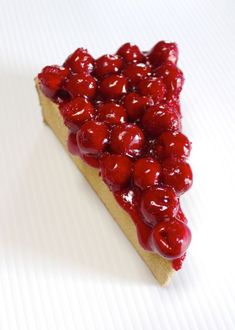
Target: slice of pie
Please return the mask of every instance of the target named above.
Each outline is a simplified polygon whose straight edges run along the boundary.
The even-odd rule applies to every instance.
[[[184,81],[183,72],[177,67],[178,49],[175,43],[160,41],[148,52],[141,52],[137,46],[127,43],[120,47],[115,55],[104,55],[95,60],[85,49],[79,48],[67,58],[62,66],[46,66],[38,75],[36,83],[44,120],[52,129],[65,147],[80,170],[84,175],[142,258],[160,283],[166,285],[174,271],[180,269],[191,240],[191,233],[180,205],[180,196],[192,186],[192,171],[187,161],[191,148],[191,144],[188,139],[181,131],[181,114],[179,98]]]

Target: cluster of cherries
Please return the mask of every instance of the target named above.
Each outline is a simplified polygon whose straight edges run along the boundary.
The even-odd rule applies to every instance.
[[[58,104],[65,123],[69,130],[68,146],[71,153],[78,155],[89,165],[100,169],[101,176],[120,204],[131,216],[136,225],[140,243],[144,248],[158,253],[162,256],[175,261],[175,269],[179,268],[184,256],[191,239],[191,233],[186,223],[187,221],[180,207],[179,196],[189,189],[192,184],[192,171],[186,160],[190,154],[191,144],[186,136],[181,133],[181,118],[179,97],[184,81],[183,72],[177,67],[178,55],[177,44],[160,41],[148,52],[141,52],[137,46],[127,43],[120,47],[115,55],[104,55],[95,60],[85,49],[79,48],[67,58],[63,66],[46,66],[38,76],[41,88],[45,95]]]

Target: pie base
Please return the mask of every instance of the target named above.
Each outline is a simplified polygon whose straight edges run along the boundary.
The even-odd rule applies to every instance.
[[[95,191],[106,207],[118,224],[128,239],[142,258],[160,284],[163,286],[167,285],[174,271],[172,267],[172,263],[158,255],[144,250],[140,245],[136,233],[136,228],[131,218],[119,205],[116,201],[113,195],[98,174],[98,170],[87,165],[77,156],[74,156],[68,151],[67,146],[68,128],[63,124],[63,119],[58,109],[58,105],[54,103],[42,93],[36,79],[36,86],[38,93],[44,122],[49,125],[55,134],[64,146],[65,148],[76,165]]]

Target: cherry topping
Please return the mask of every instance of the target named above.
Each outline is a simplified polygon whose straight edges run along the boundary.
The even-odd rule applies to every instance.
[[[69,77],[66,83],[65,88],[69,93],[72,97],[80,96],[84,96],[89,98],[93,98],[95,94],[96,90],[96,82],[94,78],[89,74],[82,72],[80,72]]]
[[[157,140],[155,147],[155,152],[157,156],[159,159],[163,159],[171,157],[181,158],[185,158],[189,157],[191,149],[191,144],[188,139],[183,133],[179,132],[163,132],[165,133],[161,134]]]
[[[114,127],[111,133],[110,144],[111,151],[115,154],[121,154],[126,155],[131,157],[135,157],[140,155],[144,145],[144,136],[142,131],[137,125],[133,124],[124,124]]]
[[[145,113],[142,119],[142,124],[144,128],[149,135],[153,137],[157,137],[162,133],[165,131],[173,131],[171,132],[177,131],[181,129],[181,125],[179,115],[175,112],[173,112],[170,108],[163,104],[164,105],[157,105],[149,107]]]
[[[94,59],[93,58],[88,52],[87,49],[81,48],[79,48],[73,52],[66,60],[64,64],[64,67],[71,69],[74,73],[87,72],[91,72],[93,68]]]
[[[111,125],[120,124],[125,123],[127,119],[127,116],[125,108],[118,104],[113,102],[109,102],[107,103],[101,103],[98,107],[98,112],[97,119]]]
[[[77,135],[77,141],[78,147],[83,155],[84,154],[98,155],[104,151],[108,141],[109,135],[109,130],[107,125],[106,124],[91,120],[87,122],[78,130]]]
[[[120,75],[113,74],[103,79],[100,83],[100,91],[103,96],[107,98],[114,99],[120,97],[121,95],[126,93],[127,89],[127,80],[124,76]]]
[[[99,77],[105,76],[105,75],[113,73],[116,73],[121,69],[122,65],[122,59],[120,56],[116,55],[104,55],[95,61],[95,68],[94,73]]]
[[[91,119],[94,115],[94,109],[91,103],[86,99],[82,97],[76,97],[76,98],[66,103],[59,104],[59,108],[63,117],[65,125],[73,132],[76,132],[80,126],[84,124],[84,122]]]
[[[178,98],[183,86],[184,80],[184,76],[182,71],[176,66],[170,62],[166,62],[168,63],[162,65],[158,68],[156,69],[155,73],[158,77],[162,77],[165,84],[167,88],[167,99],[169,100],[173,98]]]
[[[128,65],[127,65],[125,69],[123,70],[123,74],[129,79],[131,86],[136,86],[140,80],[141,81],[144,78],[150,75],[151,71],[150,67],[146,66],[145,64],[141,63],[135,64],[137,63],[132,63]]]
[[[123,57],[126,62],[140,62],[143,58],[143,56],[138,46],[137,45],[133,45],[130,43],[126,43],[120,47],[117,52],[117,54]]]
[[[115,155],[108,155],[101,158],[100,162],[101,174],[104,181],[108,186],[111,191],[115,191],[119,190],[126,185],[127,185],[130,180],[131,175],[132,171],[132,162],[127,156]]]
[[[123,101],[122,100],[123,105],[126,109],[128,117],[131,121],[135,121],[141,118],[143,115],[146,109],[146,107],[152,105],[153,103],[152,99],[149,97],[138,95],[139,94],[132,92],[134,93],[128,93],[128,94],[124,96]]]
[[[169,187],[151,187],[143,192],[141,200],[140,209],[146,223],[151,226],[155,226],[159,222],[164,220],[168,220],[175,216],[179,207],[179,203],[176,195],[173,189]]]
[[[74,155],[79,155],[79,150],[77,144],[76,133],[70,132],[68,136],[67,144],[69,152]]]
[[[184,255],[191,241],[191,233],[189,227],[184,223],[178,220],[172,219],[173,220],[158,223],[153,230],[152,235],[152,246],[154,251],[158,253],[162,256],[169,259],[173,259],[178,258]]]
[[[135,162],[133,176],[135,185],[142,189],[146,189],[147,188],[155,185],[158,183],[158,179],[160,174],[160,166],[158,162],[152,158],[150,157],[145,157],[147,158],[143,158],[139,159]]]
[[[141,80],[138,86],[138,89],[141,95],[147,96],[151,96],[155,102],[160,102],[164,97],[166,93],[166,88],[164,83],[163,82],[162,78],[152,77],[148,77],[142,80]]]
[[[40,86],[43,92],[47,97],[52,98],[53,98],[65,80],[69,73],[68,69],[55,65],[51,66],[48,66],[44,67],[42,71],[38,74],[38,78],[40,82]]]
[[[177,194],[180,195],[189,190],[192,185],[193,177],[191,168],[189,164],[184,161],[181,161],[177,159],[166,159],[162,164],[162,180],[165,184],[170,186],[174,188]]]
[[[151,63],[155,66],[159,66],[168,61],[174,63],[172,64],[177,64],[178,58],[178,48],[176,43],[172,43],[163,41],[160,41],[152,48],[149,54],[149,59]]]

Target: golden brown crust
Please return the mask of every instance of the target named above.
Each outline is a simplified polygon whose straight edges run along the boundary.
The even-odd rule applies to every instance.
[[[69,152],[69,154],[74,162],[95,191],[104,204],[134,247],[138,253],[140,255],[161,285],[165,286],[169,281],[174,271],[171,262],[157,255],[146,251],[140,246],[136,233],[136,229],[129,215],[120,207],[111,193],[98,175],[98,170],[87,165],[78,157],[72,156]],[[67,142],[68,130],[64,124],[57,105],[48,99],[41,91],[36,80],[36,85],[42,110],[43,119],[52,129],[61,142],[67,150]]]

